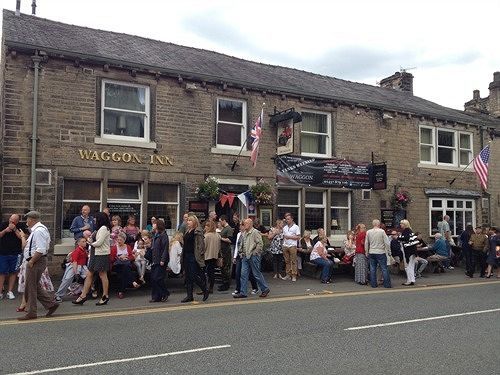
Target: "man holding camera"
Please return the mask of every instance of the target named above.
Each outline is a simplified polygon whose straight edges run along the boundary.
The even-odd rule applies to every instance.
[[[0,223],[0,300],[4,298],[3,289],[6,277],[8,280],[8,290],[6,297],[11,300],[15,298],[13,290],[20,263],[19,257],[22,252],[21,232],[19,223],[20,219],[19,215],[16,214],[12,214],[7,222]]]

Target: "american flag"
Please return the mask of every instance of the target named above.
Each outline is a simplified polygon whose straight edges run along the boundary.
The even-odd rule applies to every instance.
[[[488,166],[490,154],[490,147],[488,144],[479,154],[473,161],[473,167],[477,175],[484,190],[487,190],[488,172]]]
[[[250,135],[252,139],[252,148],[250,160],[252,161],[254,169],[256,166],[257,158],[259,149],[261,134],[262,136],[263,109],[262,108],[260,115],[256,121]]]

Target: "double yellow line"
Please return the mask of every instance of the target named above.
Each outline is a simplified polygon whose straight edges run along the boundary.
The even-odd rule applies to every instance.
[[[99,313],[92,313],[73,315],[56,316],[49,318],[44,318],[26,321],[8,320],[4,320],[0,321],[0,326],[4,326],[26,324],[36,324],[78,320],[115,317],[136,315],[139,314],[149,314],[165,312],[171,312],[202,309],[226,307],[233,307],[256,304],[269,303],[274,303],[305,300],[327,298],[338,298],[343,297],[393,293],[402,293],[423,291],[449,289],[482,286],[496,284],[500,284],[500,281],[488,281],[486,282],[467,283],[433,286],[425,286],[401,289],[387,289],[345,292],[338,292],[326,291],[303,295],[298,295],[259,299],[234,300],[210,303],[205,303],[193,302],[187,305],[178,305],[155,308],[132,309]]]

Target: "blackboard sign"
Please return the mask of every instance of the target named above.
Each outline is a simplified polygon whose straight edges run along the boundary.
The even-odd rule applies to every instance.
[[[370,165],[370,175],[371,185],[373,190],[385,190],[387,187],[387,167],[385,163],[375,163]]]
[[[207,201],[189,201],[188,204],[188,210],[189,212],[193,212],[197,217],[200,223],[208,219],[208,211],[209,205]]]
[[[399,228],[400,224],[399,226],[401,220],[406,219],[406,210],[385,209],[381,209],[381,220],[380,218],[381,223],[386,225],[385,226],[388,228]]]

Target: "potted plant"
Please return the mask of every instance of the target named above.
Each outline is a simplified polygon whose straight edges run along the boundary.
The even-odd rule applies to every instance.
[[[204,182],[200,183],[195,191],[198,199],[207,201],[211,200],[215,200],[219,199],[220,192],[219,189],[219,182],[216,178],[212,177],[207,177]]]
[[[406,209],[407,207],[412,201],[410,193],[406,190],[399,189],[401,190],[396,191],[391,198],[391,203],[393,208],[400,210],[402,209]]]
[[[259,182],[250,188],[250,191],[257,205],[272,205],[274,201],[274,190],[272,186],[268,183],[263,182]]]

